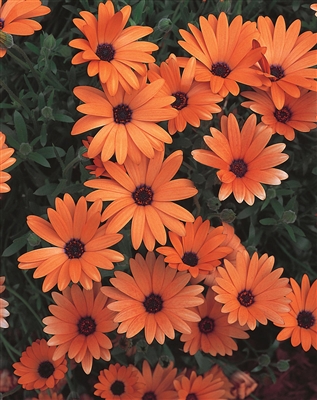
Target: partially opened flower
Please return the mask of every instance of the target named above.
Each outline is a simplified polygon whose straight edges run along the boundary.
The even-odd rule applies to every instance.
[[[229,92],[235,96],[239,94],[239,83],[257,87],[263,85],[263,72],[250,68],[261,58],[261,54],[264,49],[258,48],[252,49],[252,41],[259,36],[255,23],[248,21],[243,24],[241,15],[236,16],[229,25],[226,13],[221,12],[218,19],[214,15],[210,14],[207,19],[202,16],[199,18],[200,30],[192,24],[188,24],[192,34],[182,29],[179,31],[184,41],[178,41],[179,45],[187,51],[198,60],[196,70],[195,79],[200,82],[209,82],[212,93],[218,93],[223,97],[227,96]]]
[[[119,322],[118,333],[125,333],[128,338],[135,337],[144,327],[146,340],[150,345],[155,338],[159,344],[163,344],[166,336],[172,340],[175,336],[175,330],[184,333],[190,333],[191,331],[187,322],[200,320],[198,314],[188,309],[203,303],[203,299],[196,296],[204,289],[199,285],[186,286],[190,278],[190,274],[179,272],[166,266],[161,255],[156,258],[153,252],[148,252],[145,259],[138,253],[134,259],[130,259],[130,265],[132,276],[122,271],[115,271],[115,278],[111,278],[110,282],[115,287],[102,287],[101,291],[115,301],[109,304],[108,308],[117,312],[114,321]]]
[[[239,370],[239,371],[234,372],[230,377],[230,381],[234,386],[234,387],[231,392],[235,397],[235,399],[244,399],[248,397],[252,392],[254,392],[258,385],[258,383],[247,373]]]
[[[223,304],[221,311],[228,314],[228,319],[229,325],[238,321],[241,326],[247,325],[251,331],[255,329],[257,321],[262,324],[266,325],[269,320],[275,323],[284,324],[282,314],[289,311],[290,307],[287,305],[291,302],[286,296],[290,293],[291,289],[288,283],[288,278],[279,278],[283,272],[283,267],[272,271],[274,264],[274,257],[264,254],[260,258],[256,252],[250,257],[246,250],[242,253],[237,253],[236,266],[233,266],[229,261],[224,260],[225,267],[217,267],[221,277],[216,278],[216,283],[212,288],[217,294],[215,300]]]
[[[53,357],[56,347],[48,345],[45,339],[38,340],[34,341],[31,346],[28,346],[21,356],[20,361],[13,364],[14,372],[15,375],[19,376],[18,383],[22,385],[23,389],[29,390],[38,389],[42,391],[53,388],[61,379],[63,379],[68,369],[67,366],[67,362],[64,356],[54,359]]]
[[[270,91],[263,91],[255,88],[253,92],[251,91],[242,92],[241,94],[251,100],[241,103],[242,106],[250,108],[253,111],[262,115],[261,119],[264,124],[272,128],[273,132],[283,136],[288,140],[294,140],[295,136],[295,130],[303,132],[308,132],[312,129],[316,128],[317,124],[317,118],[316,114],[317,104],[317,95],[315,92],[300,88],[301,94],[299,98],[292,97],[286,93],[284,103],[282,109],[277,109],[274,104]]]
[[[101,154],[101,161],[107,161],[115,154],[118,163],[123,165],[128,155],[135,163],[140,163],[142,153],[149,158],[153,158],[155,150],[163,151],[166,143],[172,143],[172,138],[157,122],[168,120],[177,116],[178,111],[170,106],[176,97],[161,94],[160,90],[164,84],[163,78],[151,83],[146,83],[146,78],[140,78],[140,87],[128,94],[121,86],[113,97],[103,83],[103,91],[89,86],[74,87],[74,94],[85,103],[78,106],[78,111],[87,114],[76,122],[72,129],[71,134],[76,135],[98,127],[102,127],[92,139],[87,152],[89,159]]]
[[[31,269],[35,267],[34,278],[45,277],[43,284],[43,292],[51,289],[57,284],[59,290],[64,290],[70,282],[79,283],[87,290],[92,288],[93,281],[100,282],[101,278],[98,268],[109,270],[114,268],[113,262],[123,261],[123,254],[108,248],[121,240],[122,235],[108,231],[105,226],[100,226],[102,203],[99,199],[88,209],[86,199],[82,196],[76,204],[70,195],[66,193],[63,199],[56,198],[55,203],[56,210],[48,207],[47,211],[49,222],[37,216],[28,216],[27,223],[31,230],[47,242],[54,246],[33,250],[22,255],[18,259],[19,263],[18,267],[22,269]]]
[[[291,300],[289,313],[281,314],[285,325],[275,324],[283,328],[277,336],[277,340],[282,341],[290,338],[292,346],[296,347],[296,346],[301,345],[304,351],[308,351],[312,345],[317,351],[317,299],[316,295],[317,291],[317,280],[315,280],[311,286],[310,284],[308,276],[304,274],[301,282],[301,286],[292,278],[290,278],[290,283],[293,291],[286,296]]]
[[[6,172],[4,172],[4,168],[5,169],[11,166],[11,165],[15,163],[16,159],[10,156],[14,153],[14,149],[10,148],[5,144],[6,137],[1,131],[0,133],[0,193],[5,193],[10,191],[11,190],[9,186],[6,182],[11,178],[10,174]],[[0,48],[0,52],[1,54],[1,50]]]
[[[266,52],[263,56],[263,61],[259,63],[262,70],[271,81],[270,91],[274,104],[278,110],[282,109],[285,103],[285,93],[296,98],[300,98],[300,87],[302,87],[317,92],[317,72],[316,68],[310,68],[316,65],[317,50],[311,50],[317,43],[317,33],[307,31],[300,34],[301,22],[298,18],[287,29],[283,15],[279,15],[274,26],[272,20],[268,17],[259,16],[257,22],[258,28],[260,35],[258,40],[260,45],[266,48]],[[268,87],[263,87],[266,91]]]
[[[117,363],[115,364],[110,364],[109,368],[101,370],[98,377],[98,381],[94,386],[95,390],[94,394],[107,400],[141,400],[142,396],[142,391],[145,385],[142,378],[141,374],[135,366],[131,365],[125,366]]]
[[[140,164],[135,164],[129,157],[124,164],[126,172],[122,170],[121,166],[110,161],[104,165],[112,179],[93,179],[85,182],[85,186],[97,189],[86,196],[88,201],[95,201],[99,199],[113,202],[107,206],[102,215],[102,220],[108,220],[106,225],[109,230],[117,232],[121,229],[131,220],[131,238],[134,249],[138,249],[143,241],[147,249],[153,251],[156,239],[161,245],[166,243],[166,232],[165,227],[181,236],[185,235],[185,229],[182,221],[191,221],[195,220],[190,212],[173,201],[186,199],[195,195],[197,190],[189,179],[179,179],[171,180],[182,164],[183,156],[182,151],[176,151],[163,161],[164,152],[156,152],[151,160],[142,155]]]
[[[76,17],[73,21],[77,28],[85,35],[87,39],[75,39],[70,41],[69,46],[82,50],[72,58],[73,65],[89,62],[87,70],[89,76],[94,76],[98,74],[101,82],[105,83],[111,96],[116,95],[119,84],[128,92],[139,87],[138,75],[145,76],[147,71],[145,63],[154,62],[155,60],[151,53],[159,48],[153,43],[137,40],[153,32],[152,27],[140,26],[135,25],[127,28],[124,28],[130,17],[131,11],[131,6],[127,5],[119,11],[115,13],[112,1],[98,4],[98,20],[94,15],[87,11],[80,12],[82,19]]]
[[[214,299],[215,293],[209,288],[206,294],[204,303],[194,308],[201,318],[200,322],[188,322],[191,329],[190,335],[185,333],[181,335],[180,339],[184,344],[184,351],[192,355],[196,354],[199,350],[214,356],[218,354],[223,355],[232,355],[234,351],[238,349],[237,343],[232,338],[246,339],[250,336],[245,331],[247,327],[242,327],[236,322],[229,325],[227,315],[221,311],[222,305]]]
[[[112,349],[112,343],[106,334],[115,330],[118,324],[113,321],[115,313],[106,308],[110,301],[100,290],[101,285],[96,282],[91,290],[82,289],[76,284],[66,288],[62,293],[53,292],[52,295],[56,305],[50,305],[49,310],[53,316],[44,317],[43,322],[46,326],[43,331],[54,336],[48,340],[48,345],[52,346],[56,349],[53,356],[54,360],[64,356],[67,354],[70,359],[74,359],[77,363],[81,363],[82,367],[86,374],[91,373],[93,359],[102,359],[108,362],[111,357],[109,349]]]
[[[2,32],[13,35],[25,36],[32,35],[36,31],[41,30],[42,26],[36,21],[30,18],[46,15],[50,12],[50,8],[42,5],[41,0],[7,0],[3,5],[1,0],[0,1],[0,32]],[[0,47],[0,58],[6,54],[6,48]]]
[[[10,314],[8,310],[6,310],[6,307],[8,307],[9,303],[0,296],[0,327],[3,328],[7,328],[10,326],[9,325],[5,318],[9,316]],[[4,292],[5,288],[4,281],[5,283],[5,276],[0,276],[0,295]]]
[[[222,246],[226,238],[223,232],[223,225],[216,228],[210,226],[210,220],[203,221],[201,217],[197,217],[194,222],[186,222],[185,227],[186,234],[181,236],[173,232],[168,233],[172,246],[157,247],[156,251],[165,256],[164,260],[170,268],[174,268],[180,271],[187,271],[195,278],[200,274],[206,275],[217,266],[221,264],[221,259],[227,256],[233,250],[229,247]]]
[[[186,128],[187,123],[195,127],[200,127],[200,120],[210,120],[213,118],[212,113],[217,113],[222,110],[216,103],[223,101],[222,97],[211,92],[209,84],[205,83],[199,83],[194,80],[196,61],[195,57],[189,58],[181,74],[177,59],[174,54],[171,54],[168,59],[160,64],[160,67],[155,64],[150,64],[149,67],[148,77],[151,82],[161,78],[165,79],[165,84],[162,89],[165,94],[174,96],[176,100],[170,105],[178,111],[178,115],[168,121],[168,132],[172,135],[177,131],[181,132]]]
[[[210,150],[193,150],[192,154],[195,160],[210,167],[218,169],[217,176],[222,183],[219,193],[219,200],[224,201],[232,192],[238,204],[244,201],[249,205],[253,205],[256,196],[263,201],[266,197],[266,193],[261,183],[273,185],[281,184],[281,180],[285,179],[289,176],[283,171],[274,167],[285,161],[290,157],[282,152],[286,145],[282,143],[276,144],[266,147],[272,135],[272,129],[261,123],[256,125],[256,114],[250,115],[242,127],[241,132],[237,121],[233,114],[229,114],[229,117],[222,116],[221,121],[221,132],[215,128],[210,128],[211,136],[204,136],[204,140]]]

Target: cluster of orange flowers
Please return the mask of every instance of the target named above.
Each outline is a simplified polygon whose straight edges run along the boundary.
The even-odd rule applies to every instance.
[[[287,29],[281,15],[274,25],[269,17],[259,17],[258,22],[243,21],[239,15],[229,24],[226,13],[199,18],[200,29],[189,23],[190,32],[180,29],[180,46],[190,54],[190,58],[172,55],[158,66],[151,53],[159,48],[155,44],[138,40],[152,32],[152,28],[141,26],[126,27],[132,7],[126,6],[116,13],[111,0],[98,5],[98,18],[85,10],[73,22],[86,38],[71,40],[70,46],[80,50],[72,59],[73,64],[88,63],[87,72],[89,76],[99,75],[100,89],[88,86],[75,87],[74,94],[82,101],[77,110],[85,115],[74,124],[71,134],[77,135],[99,127],[98,132],[84,141],[87,156],[94,164],[88,167],[95,176],[84,184],[94,191],[75,202],[69,194],[56,198],[55,207],[47,210],[48,220],[32,215],[26,220],[30,229],[51,245],[22,254],[18,259],[20,269],[35,269],[34,278],[44,278],[42,290],[46,292],[57,286],[59,292],[51,293],[55,304],[49,306],[50,316],[43,318],[44,332],[52,336],[47,342],[43,339],[33,342],[13,366],[23,388],[45,390],[54,388],[67,372],[65,355],[81,364],[86,375],[91,372],[94,359],[110,361],[113,344],[106,333],[116,331],[131,339],[143,330],[146,342],[164,344],[166,338],[175,339],[175,330],[184,344],[183,351],[193,355],[200,351],[213,355],[231,355],[238,347],[235,339],[248,339],[247,330],[270,321],[282,328],[276,340],[290,339],[293,346],[301,345],[306,352],[312,345],[317,350],[317,330],[316,281],[311,285],[305,274],[300,287],[295,280],[282,277],[283,268],[274,269],[274,257],[255,253],[251,257],[230,225],[211,226],[209,221],[193,215],[175,202],[194,197],[198,191],[189,179],[173,179],[183,162],[183,153],[179,149],[165,158],[165,146],[172,143],[174,133],[183,131],[188,124],[197,128],[202,120],[212,120],[212,114],[222,111],[218,104],[229,94],[238,96],[241,83],[253,89],[240,93],[250,100],[241,104],[262,116],[260,124],[252,113],[241,128],[234,114],[222,116],[220,129],[210,128],[211,135],[203,136],[208,149],[193,149],[192,156],[196,161],[216,169],[221,185],[218,199],[223,200],[233,193],[236,200],[252,205],[257,197],[262,200],[267,196],[262,184],[277,185],[289,175],[276,167],[288,159],[283,143],[268,146],[271,136],[277,133],[292,141],[296,130],[306,132],[316,127],[317,70],[311,67],[315,64],[317,35],[310,32],[299,33],[301,25],[298,19]],[[131,365],[111,364],[100,372],[94,394],[107,399],[228,399],[237,397],[234,386],[217,366],[199,377],[194,370],[178,373],[171,362],[166,369],[157,364],[154,371],[145,360],[141,371]],[[7,34],[30,34],[39,28],[31,18],[48,12],[39,2],[9,0],[1,8],[0,29]],[[118,231],[131,223],[131,243],[136,251],[143,245],[147,252],[130,259],[130,273],[115,270],[110,286],[101,286],[100,269],[114,270],[114,264],[124,260],[124,255],[111,248],[124,237]],[[12,164],[11,152],[1,144],[1,171]],[[1,327],[6,327],[7,303],[1,298]],[[7,191],[8,173],[1,172],[1,191]],[[253,380],[248,387],[244,378],[248,394],[255,388]],[[167,120],[167,131],[158,124]],[[103,202],[111,202],[103,210]]]

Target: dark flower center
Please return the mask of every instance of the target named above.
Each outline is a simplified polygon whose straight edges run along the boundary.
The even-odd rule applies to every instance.
[[[82,317],[79,321],[77,325],[78,327],[78,333],[84,335],[84,336],[88,336],[94,333],[96,329],[96,325],[95,320],[90,317]]]
[[[48,378],[54,373],[55,369],[54,365],[49,361],[43,361],[45,362],[41,362],[38,367],[38,371],[37,371],[41,378]]]
[[[150,391],[152,392],[147,392],[143,395],[142,400],[156,400],[157,398],[157,397],[154,392]]]
[[[70,239],[66,244],[64,248],[64,250],[69,259],[80,258],[85,251],[85,248],[83,243],[78,239]]]
[[[132,197],[137,205],[142,206],[146,206],[151,204],[152,202],[154,193],[150,187],[144,184],[139,186],[138,186],[132,194]]]
[[[238,160],[233,160],[233,161],[230,166],[230,171],[234,173],[237,176],[235,177],[241,178],[246,174],[248,167],[247,169],[247,164],[241,159],[236,159]]]
[[[238,300],[242,306],[248,307],[252,305],[254,302],[254,297],[251,291],[249,290],[244,290],[238,294]]]
[[[123,382],[118,380],[117,380],[111,385],[110,390],[111,390],[113,395],[115,395],[119,396],[125,392],[125,386]]]
[[[176,97],[176,100],[170,105],[174,108],[178,110],[180,110],[187,106],[187,103],[188,99],[186,94],[182,92],[174,92],[176,93],[172,93],[172,96]]]
[[[291,118],[292,117],[292,113],[290,109],[286,106],[285,106],[280,110],[276,109],[274,113],[274,115],[277,121],[284,123],[288,122]]]
[[[197,396],[193,393],[191,393],[187,395],[185,400],[198,400]]]
[[[275,77],[270,79],[273,81],[276,81],[284,77],[284,69],[279,65],[271,65],[270,68],[270,74],[274,76]]]
[[[96,52],[96,54],[101,60],[110,62],[114,57],[115,51],[112,45],[107,43],[102,43],[104,44],[98,44]]]
[[[198,258],[196,254],[197,253],[191,252],[185,252],[182,258],[183,263],[188,265],[192,267],[197,265],[198,263]]]
[[[0,29],[1,31],[4,27],[4,20],[0,18]]]
[[[152,293],[150,295],[146,297],[143,303],[144,306],[146,310],[146,312],[151,313],[156,313],[162,310],[163,306],[163,301],[160,295],[156,295]]]
[[[231,71],[227,63],[223,62],[218,62],[214,64],[213,64],[211,68],[211,73],[214,75],[219,76],[223,78],[225,78],[229,75]]]
[[[199,323],[198,325],[200,332],[206,334],[210,333],[214,330],[215,324],[214,325],[214,320],[208,317],[204,317]]]
[[[300,311],[297,317],[298,326],[302,328],[307,329],[311,328],[315,323],[315,318],[311,312],[303,310],[304,311]]]
[[[132,111],[128,105],[124,104],[121,104],[113,108],[113,113],[114,121],[118,124],[126,124],[132,121]]]

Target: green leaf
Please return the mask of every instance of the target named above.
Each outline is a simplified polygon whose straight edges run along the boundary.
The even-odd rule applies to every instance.
[[[49,195],[54,192],[54,191],[57,186],[57,184],[55,183],[51,183],[47,182],[46,184],[39,188],[34,192],[34,195],[40,196],[44,196]]]
[[[54,117],[56,121],[64,122],[66,123],[70,123],[74,122],[74,119],[69,116],[62,114],[54,113]]]
[[[273,218],[263,218],[265,219],[261,219],[259,222],[263,225],[275,225],[277,224],[277,220]]]
[[[25,122],[21,114],[16,110],[14,113],[13,117],[14,119],[14,124],[18,139],[19,142],[22,143],[26,143],[28,142],[27,129]]]
[[[133,9],[133,19],[136,24],[139,24],[141,20],[141,19],[145,4],[145,0],[141,0]]]
[[[7,257],[12,255],[16,253],[23,247],[27,244],[27,238],[28,234],[23,235],[23,236],[13,240],[13,242],[10,246],[5,249],[2,255],[3,257]]]
[[[67,153],[63,149],[59,147],[48,146],[37,150],[36,152],[41,155],[47,159],[54,158],[56,158],[56,155],[55,150],[59,156],[62,157]]]
[[[37,47],[33,44],[29,42],[24,42],[24,45],[30,50],[37,55],[41,54],[40,53],[40,51],[38,47]]]
[[[272,199],[270,203],[276,214],[279,218],[281,218],[283,214],[284,210],[283,206],[278,200],[274,199]]]
[[[31,152],[33,153],[28,154],[27,158],[45,167],[51,168],[49,163],[46,159],[45,157],[44,157],[40,154],[36,152]]]
[[[291,239],[295,242],[296,242],[296,237],[294,232],[292,228],[293,228],[293,226],[284,224],[283,227],[284,225],[284,227],[288,233]]]

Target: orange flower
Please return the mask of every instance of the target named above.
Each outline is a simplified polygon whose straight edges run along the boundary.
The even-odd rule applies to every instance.
[[[118,333],[126,333],[127,338],[133,337],[145,327],[145,339],[150,345],[156,339],[158,343],[163,344],[165,340],[165,335],[171,339],[175,337],[175,330],[185,333],[190,333],[191,331],[187,322],[200,320],[198,314],[187,309],[203,303],[203,299],[196,297],[204,288],[199,285],[186,286],[190,278],[189,274],[177,271],[165,266],[162,255],[156,259],[153,252],[148,252],[145,259],[138,253],[134,259],[130,259],[130,265],[132,277],[128,274],[120,271],[115,272],[115,278],[111,278],[110,282],[115,287],[102,287],[100,291],[116,301],[109,304],[108,308],[118,313],[113,321],[119,322]]]
[[[113,202],[107,206],[102,215],[102,221],[108,219],[106,226],[109,230],[117,232],[121,229],[132,219],[131,230],[131,238],[134,249],[138,249],[143,241],[149,251],[154,250],[155,240],[164,245],[166,241],[166,234],[165,227],[181,236],[185,235],[185,228],[181,221],[193,221],[194,217],[184,208],[173,202],[194,196],[198,192],[191,181],[183,178],[171,180],[182,164],[183,156],[181,151],[175,151],[163,162],[164,152],[156,152],[153,159],[149,159],[144,156],[141,157],[141,163],[137,165],[129,158],[125,161],[126,174],[119,165],[110,161],[105,164],[106,170],[113,179],[93,179],[85,182],[85,186],[98,189],[87,195],[87,201],[93,201],[100,199]]]
[[[256,381],[252,378],[251,378],[249,374],[242,371],[236,371],[231,375],[230,380],[234,386],[234,387],[231,392],[232,392],[236,399],[245,399],[256,389],[258,385]]]
[[[224,374],[222,370],[219,366],[218,364],[214,364],[211,369],[204,374],[204,376],[208,376],[208,375],[212,374],[214,379],[220,378],[224,383],[223,387],[221,388],[225,390],[223,397],[223,398],[227,400],[233,399],[237,398],[230,392],[233,388],[233,384],[229,381],[228,377]]]
[[[107,400],[141,400],[142,392],[144,385],[140,372],[132,365],[122,366],[118,363],[114,364],[110,364],[108,369],[101,370],[98,379],[99,382],[94,385],[95,390],[94,394]]]
[[[8,322],[4,319],[10,315],[10,314],[8,310],[6,310],[6,308],[9,304],[8,302],[1,297],[0,298],[0,327],[3,328],[8,328],[9,326]],[[5,283],[5,276],[0,276],[0,294],[4,292],[5,288],[4,281]]]
[[[51,392],[43,392],[39,393],[38,397],[33,397],[32,400],[64,400],[64,398],[62,394],[58,394],[55,392],[49,391]]]
[[[164,368],[158,363],[155,367],[154,371],[152,372],[150,365],[147,360],[144,359],[142,367],[142,376],[144,380],[145,386],[142,391],[142,400],[177,400],[177,393],[174,388],[173,382],[177,374],[177,370],[174,366],[172,362],[165,368]]]
[[[307,31],[299,35],[301,27],[301,21],[297,19],[286,29],[285,21],[283,16],[279,15],[274,26],[272,20],[268,17],[259,16],[257,22],[260,35],[258,40],[260,45],[266,48],[266,52],[259,64],[266,75],[271,81],[270,92],[275,106],[278,110],[282,109],[285,103],[285,93],[296,98],[300,98],[300,91],[299,87],[317,91],[317,82],[313,79],[317,77],[317,70],[314,68],[308,68],[316,65],[317,50],[310,51],[317,43],[317,34]]]
[[[315,14],[316,18],[317,16],[317,3],[313,3],[315,4],[311,4],[310,7],[312,10],[316,11]]]
[[[50,8],[42,5],[40,0],[7,0],[5,4],[2,5],[2,0],[0,0],[0,31],[9,34],[24,36],[32,35],[36,31],[41,30],[42,26],[37,22],[29,18],[32,18],[45,15],[50,12]],[[6,54],[6,48],[0,48],[0,58]]]
[[[213,374],[206,374],[202,377],[201,375],[197,376],[196,372],[192,371],[189,378],[182,375],[174,380],[174,386],[178,393],[178,400],[203,400],[207,399],[218,400],[223,400],[225,391],[223,388],[225,382],[218,378],[214,379]]]
[[[38,389],[43,391],[49,388],[51,389],[62,379],[63,379],[67,370],[67,362],[64,356],[53,359],[53,355],[55,351],[56,347],[49,347],[45,339],[38,339],[29,346],[26,349],[22,354],[20,361],[13,364],[14,371],[15,375],[20,376],[17,383],[21,384],[24,389],[29,390]]]
[[[316,127],[317,116],[316,118],[317,100],[316,93],[305,89],[300,89],[301,94],[299,98],[294,98],[285,93],[285,101],[282,108],[279,111],[275,106],[270,93],[256,89],[254,92],[250,91],[242,92],[241,94],[251,100],[241,103],[242,106],[250,108],[253,111],[263,115],[261,119],[264,124],[272,128],[273,132],[284,136],[288,140],[294,140],[295,136],[294,128],[295,129],[302,132],[308,132]]]
[[[181,132],[186,128],[187,123],[195,127],[200,127],[200,120],[210,120],[213,118],[212,113],[219,113],[221,109],[216,103],[223,100],[221,96],[212,93],[208,84],[195,82],[194,79],[196,63],[196,59],[193,57],[187,61],[185,67],[181,75],[177,59],[172,53],[167,60],[161,63],[160,67],[154,64],[149,65],[148,79],[152,82],[161,78],[165,79],[165,84],[162,89],[165,95],[175,96],[176,100],[170,105],[179,112],[176,117],[168,121],[168,132],[172,135],[177,131]]]
[[[206,220],[203,222],[201,217],[197,217],[194,222],[186,222],[185,227],[186,235],[180,236],[173,232],[168,232],[171,243],[173,247],[166,246],[157,248],[156,251],[166,256],[164,260],[169,267],[174,268],[180,271],[187,271],[195,278],[200,274],[206,275],[217,266],[220,265],[222,258],[227,256],[233,250],[229,247],[225,247],[222,245],[226,237],[223,233],[223,225],[216,228],[210,226],[210,221]]]
[[[85,168],[90,171],[91,171],[90,174],[94,175],[97,177],[103,176],[108,178],[111,176],[106,172],[104,164],[101,159],[101,154],[97,154],[92,160],[93,164],[91,165],[87,165]],[[84,145],[88,151],[88,149],[93,138],[92,136],[87,136],[87,140],[82,140],[83,145]],[[81,155],[89,159],[88,154],[88,152],[86,152]]]
[[[246,327],[242,328],[237,322],[232,324],[228,323],[226,314],[221,312],[222,305],[214,300],[215,294],[209,287],[206,295],[204,303],[195,308],[193,311],[197,312],[201,319],[199,322],[190,322],[189,325],[191,330],[191,334],[181,334],[180,341],[185,342],[184,347],[184,352],[189,352],[191,356],[195,354],[200,350],[213,356],[219,355],[232,355],[234,350],[239,349],[236,343],[232,338],[246,339],[250,336],[245,332]]]
[[[245,250],[243,253],[237,253],[236,268],[228,261],[224,259],[225,267],[218,267],[218,271],[222,277],[216,279],[216,285],[211,288],[218,294],[215,298],[216,301],[224,304],[221,310],[224,313],[228,313],[228,323],[232,324],[238,321],[241,326],[248,325],[249,329],[254,330],[256,326],[256,321],[266,325],[268,320],[277,323],[284,324],[281,314],[290,311],[288,304],[290,301],[286,296],[291,290],[288,284],[288,278],[279,278],[283,272],[283,268],[279,268],[273,271],[274,257],[264,254],[259,258],[257,253],[253,253],[252,259]]]
[[[110,232],[104,226],[100,226],[102,202],[98,199],[87,211],[87,203],[84,197],[80,198],[76,205],[70,194],[65,193],[63,200],[57,197],[55,203],[56,211],[51,208],[46,209],[50,222],[36,216],[28,216],[27,223],[31,230],[53,246],[34,250],[19,256],[19,268],[26,269],[36,268],[34,278],[45,277],[43,284],[43,291],[45,292],[51,289],[57,284],[59,290],[64,290],[70,282],[80,282],[83,287],[88,290],[92,288],[92,281],[101,282],[101,276],[97,267],[108,270],[114,269],[113,262],[118,262],[124,259],[121,253],[108,248],[121,240],[123,235]]]
[[[10,156],[14,153],[14,149],[10,148],[5,144],[6,137],[1,131],[0,133],[0,193],[5,193],[10,191],[11,190],[8,184],[4,183],[7,181],[11,178],[10,174],[6,172],[3,172],[3,170],[9,167],[13,164],[15,163],[16,159]],[[1,53],[1,49],[0,49],[0,55]]]
[[[295,347],[301,344],[304,351],[308,351],[313,346],[317,351],[317,302],[316,298],[317,288],[317,283],[316,279],[310,287],[309,277],[304,273],[301,283],[301,287],[293,278],[289,279],[293,291],[286,296],[291,300],[289,312],[281,315],[285,323],[285,325],[275,324],[283,328],[277,336],[277,340],[282,341],[291,338],[291,344]]]
[[[258,48],[252,49],[252,41],[259,36],[254,22],[247,21],[242,25],[242,18],[239,14],[229,25],[227,17],[225,13],[221,12],[218,19],[210,13],[208,20],[202,16],[199,19],[201,31],[192,24],[188,24],[192,34],[191,34],[181,28],[179,31],[184,40],[177,43],[198,60],[197,65],[195,78],[197,81],[210,82],[210,87],[213,93],[219,93],[223,98],[230,92],[235,96],[239,94],[239,86],[237,82],[252,86],[261,86],[263,83],[263,74],[259,71],[251,68],[261,57],[261,53],[264,49]]]
[[[153,32],[153,28],[142,26],[133,26],[123,29],[130,17],[131,9],[128,5],[122,8],[119,12],[115,13],[112,1],[98,4],[98,21],[94,15],[86,11],[79,12],[83,19],[75,18],[73,21],[77,28],[85,35],[87,39],[75,39],[70,41],[69,46],[82,50],[72,58],[72,64],[81,64],[89,61],[87,72],[89,76],[95,76],[97,73],[101,82],[106,84],[109,92],[111,96],[115,96],[120,83],[126,92],[131,92],[131,89],[139,89],[139,83],[136,74],[146,75],[146,67],[144,63],[155,62],[154,56],[149,55],[159,47],[153,43],[137,40]]]
[[[47,343],[51,346],[57,346],[56,350],[53,356],[54,360],[63,356],[67,353],[70,359],[74,358],[77,363],[81,363],[83,369],[86,374],[91,373],[93,359],[101,359],[109,361],[111,357],[109,350],[112,346],[111,340],[104,334],[116,329],[117,325],[113,320],[115,314],[106,307],[109,303],[108,299],[100,290],[101,285],[97,282],[91,290],[82,289],[76,284],[66,288],[62,294],[55,292],[51,293],[56,305],[49,305],[49,311],[54,315],[43,318],[43,322],[46,326],[44,332],[54,335]]]
[[[229,117],[222,116],[221,121],[221,128],[222,132],[214,128],[210,128],[212,136],[204,136],[204,141],[211,150],[193,150],[192,154],[195,160],[210,167],[219,169],[217,175],[222,183],[219,193],[219,200],[223,202],[232,192],[238,204],[244,201],[251,206],[254,202],[255,196],[262,200],[266,199],[266,194],[261,183],[276,185],[280,184],[281,180],[285,179],[289,176],[283,171],[272,167],[280,164],[287,160],[289,156],[286,154],[282,154],[285,144],[276,144],[266,147],[272,135],[272,130],[261,123],[256,126],[256,118],[255,114],[250,115],[243,126],[241,132],[237,120],[233,114],[229,114]]]
[[[89,158],[93,158],[100,154],[102,161],[108,161],[115,153],[118,164],[123,164],[128,156],[136,163],[140,163],[142,153],[149,158],[154,158],[154,150],[164,151],[164,143],[172,143],[171,136],[156,123],[173,118],[178,114],[177,110],[170,106],[176,97],[159,95],[160,90],[164,84],[164,80],[160,79],[150,84],[146,84],[146,78],[140,78],[140,89],[133,89],[130,95],[120,86],[115,96],[110,95],[104,84],[103,91],[87,86],[81,86],[74,88],[74,94],[86,104],[78,105],[77,110],[87,115],[78,120],[72,128],[71,134],[76,135],[97,127],[103,126],[93,138],[89,146],[87,154]]]

